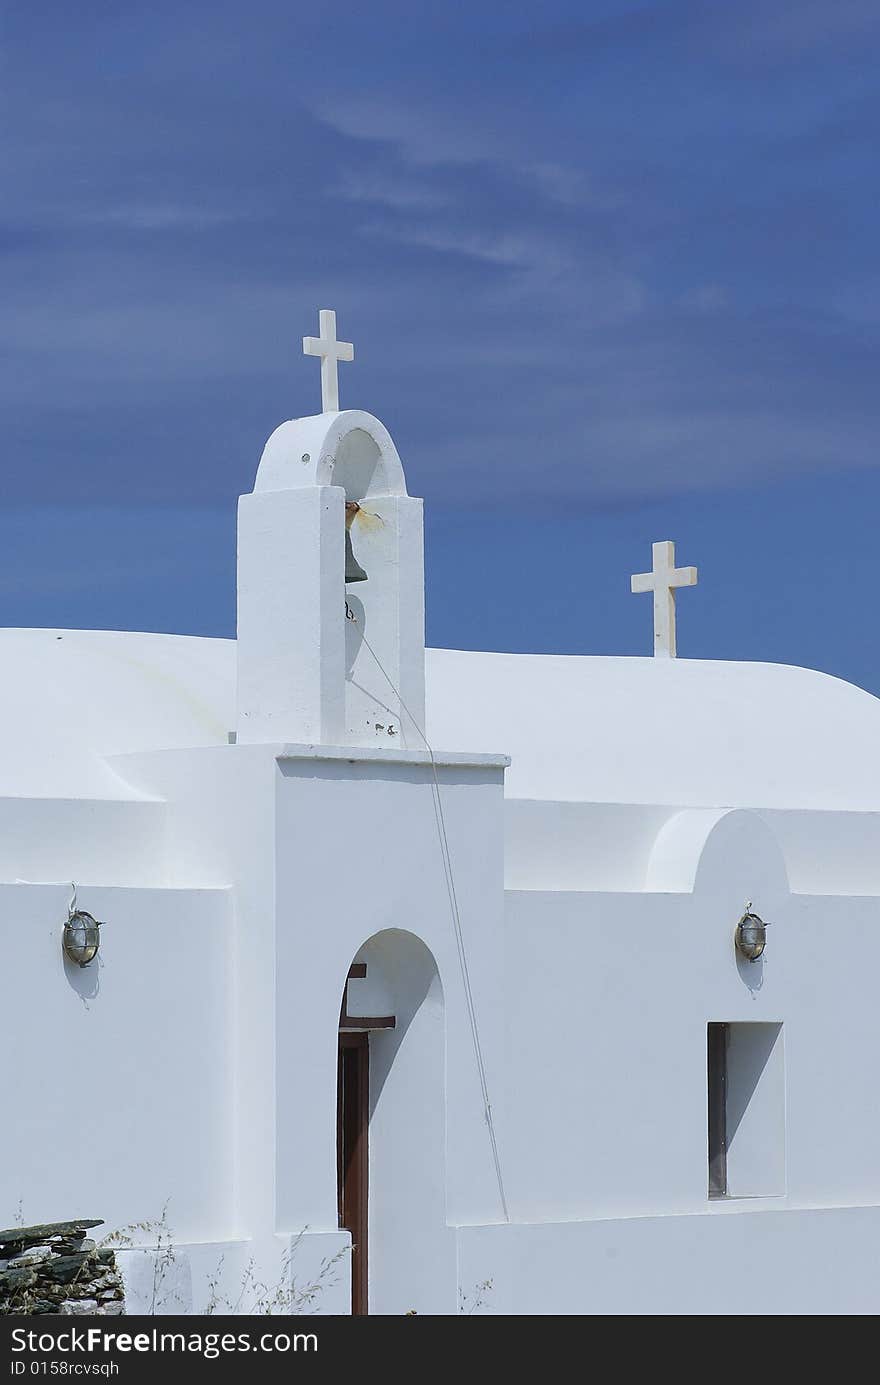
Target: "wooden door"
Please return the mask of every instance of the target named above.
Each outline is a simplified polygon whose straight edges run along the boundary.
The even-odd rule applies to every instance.
[[[369,1035],[365,1032],[340,1032],[339,1039],[337,1112],[337,1176],[339,1225],[350,1232],[352,1240],[351,1265],[352,1315],[365,1315],[368,1311],[368,1200],[369,1058]]]

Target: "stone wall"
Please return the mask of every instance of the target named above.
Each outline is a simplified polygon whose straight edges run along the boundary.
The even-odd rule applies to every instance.
[[[0,1230],[0,1314],[42,1315],[119,1315],[125,1313],[124,1290],[112,1248],[99,1248],[86,1232],[103,1224],[101,1220],[79,1220],[59,1223]]]

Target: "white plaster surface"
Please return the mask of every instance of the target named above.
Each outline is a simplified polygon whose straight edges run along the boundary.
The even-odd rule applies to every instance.
[[[869,693],[828,675],[787,665],[715,661],[522,655],[431,650],[427,651],[428,733],[432,742],[450,749],[490,745],[512,756],[506,791],[511,797],[547,800],[876,811],[880,806],[880,703]]]
[[[568,802],[730,806],[880,814],[880,704],[870,693],[828,675],[792,666],[711,661],[498,654],[427,649],[427,738],[441,751],[508,753],[512,760],[505,791],[510,798]],[[133,750],[223,744],[235,723],[235,642],[181,636],[45,630],[2,630],[0,653],[17,674],[0,688],[3,724],[11,729],[0,766],[0,791],[17,796],[130,797],[103,757]]]
[[[253,494],[242,499],[239,545],[240,643],[157,635],[41,630],[0,632],[6,678],[0,684],[0,928],[7,975],[0,1099],[16,1118],[4,1134],[2,1204],[34,1221],[100,1215],[115,1225],[159,1217],[165,1202],[181,1253],[176,1272],[184,1311],[201,1312],[219,1250],[228,1291],[251,1260],[269,1284],[294,1240],[305,1277],[346,1247],[336,1206],[336,1045],[341,992],[353,958],[368,960],[368,983],[352,984],[351,1005],[387,1004],[401,1023],[373,1040],[370,1236],[372,1310],[452,1313],[488,1278],[494,1284],[479,1312],[752,1313],[757,1281],[761,1312],[861,1312],[876,1307],[880,1129],[873,1103],[880,963],[880,702],[861,690],[817,672],[769,664],[424,651],[421,502],[408,496],[398,453],[378,419],[347,410],[285,423],[268,441]],[[783,1026],[749,1107],[728,1200],[708,1202],[706,1024]],[[98,966],[71,970],[59,949],[71,879],[105,927]],[[357,544],[369,581],[343,585],[344,500],[360,499],[385,521]],[[505,1224],[453,919],[457,909],[511,1225]],[[736,956],[732,931],[748,901],[770,924],[766,954],[753,967]],[[315,1311],[346,1311],[349,1267],[344,1254]],[[151,1260],[143,1248],[130,1256],[131,1301],[142,1303]],[[370,673],[364,633],[396,686],[394,705]],[[400,691],[436,752],[401,727]],[[360,623],[346,630],[348,597]]]
[[[372,415],[360,410],[345,410],[285,421],[275,430],[266,443],[256,475],[254,493],[339,484],[346,490],[346,498],[359,501],[368,497],[406,494],[406,485],[399,455],[386,427]]]
[[[875,1247],[880,1228],[880,1207],[865,1207],[713,1217],[696,1216],[600,1220],[559,1225],[470,1228],[460,1233],[460,1278],[464,1294],[471,1296],[489,1279],[478,1313],[510,1315],[706,1315],[745,1318],[780,1315],[874,1315],[880,1293],[880,1266]]]
[[[104,922],[98,963],[82,969],[64,960],[59,940],[70,894],[69,886],[0,885],[0,933],[4,955],[11,960],[3,1002],[7,1041],[2,1077],[4,1110],[2,1193],[8,1212],[20,1203],[27,1222],[103,1216],[110,1227],[159,1216],[165,1203],[181,1240],[228,1236],[233,1226],[232,1193],[230,991],[231,900],[226,890],[79,889],[79,904]]]
[[[223,743],[234,724],[234,646],[225,641],[164,635],[81,631],[0,629],[0,649],[7,674],[0,685],[4,753],[0,759],[0,794],[18,798],[122,799],[137,796],[110,770],[105,757],[124,752]]]

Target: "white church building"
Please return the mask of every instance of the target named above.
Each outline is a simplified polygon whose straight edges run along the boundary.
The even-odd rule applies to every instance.
[[[110,1227],[156,1217],[166,1205],[176,1245],[173,1311],[202,1312],[218,1270],[229,1297],[251,1261],[265,1284],[284,1272],[320,1285],[311,1310],[337,1314],[783,1314],[876,1312],[880,1304],[880,1124],[875,1091],[880,1039],[880,701],[855,686],[806,668],[675,658],[674,590],[697,580],[664,542],[632,589],[654,593],[654,657],[538,656],[425,649],[422,514],[391,436],[375,416],[338,407],[337,362],[353,358],[328,311],[304,349],[322,359],[323,413],[282,423],[270,437],[238,516],[238,640],[42,629],[1,632],[0,889],[4,968],[2,1199],[8,1224],[20,1204],[27,1222],[102,1216]],[[98,956],[82,966],[61,946],[74,882],[77,908],[101,921]],[[130,1312],[146,1306],[149,1254],[126,1255]],[[69,951],[89,920],[73,912]]]

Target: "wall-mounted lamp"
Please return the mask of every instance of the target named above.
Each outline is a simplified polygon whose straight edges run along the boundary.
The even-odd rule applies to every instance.
[[[88,966],[97,956],[100,946],[100,929],[103,925],[89,913],[77,907],[77,891],[74,883],[72,897],[68,909],[68,917],[63,930],[62,945],[67,958],[81,967]]]
[[[766,925],[762,919],[751,910],[750,901],[736,927],[735,934],[735,944],[740,953],[750,961],[754,962],[762,955],[766,944]]]

